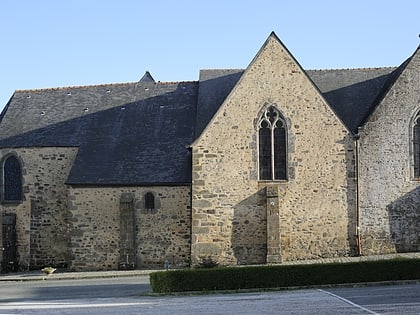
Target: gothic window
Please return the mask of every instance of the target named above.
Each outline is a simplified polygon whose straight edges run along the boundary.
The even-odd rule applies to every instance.
[[[286,126],[285,121],[282,115],[274,106],[270,106],[264,111],[259,120],[258,126],[259,144],[259,176],[260,180],[287,180],[287,164],[286,131]]]
[[[3,188],[2,201],[7,202],[18,202],[22,200],[22,174],[20,162],[18,160],[15,156],[11,155],[6,158],[3,162]]]
[[[155,198],[153,193],[151,192],[147,192],[145,195],[145,209],[151,211],[155,209]]]
[[[420,178],[420,110],[415,117],[413,125],[412,135],[413,139],[413,146],[412,150],[413,154],[414,176],[416,179]]]

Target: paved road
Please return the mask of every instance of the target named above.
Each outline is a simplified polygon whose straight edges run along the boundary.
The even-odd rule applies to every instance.
[[[102,278],[94,279],[68,280],[60,280],[48,279],[44,281],[14,282],[0,282],[0,303],[8,302],[33,301],[39,301],[60,300],[65,299],[70,300],[87,299],[128,297],[133,296],[138,296],[147,292],[151,292],[148,276],[138,276],[136,277]]]
[[[254,293],[201,295],[187,296],[146,296],[144,292],[151,292],[147,277],[131,277],[126,278],[83,280],[51,280],[34,282],[14,283],[0,283],[0,314],[96,314],[100,315],[113,314],[205,314],[382,314],[420,314],[420,284],[388,286],[378,286],[354,288],[318,289]]]
[[[383,314],[420,314],[420,284],[412,285],[377,286],[370,287],[350,288],[331,289],[327,291],[332,295],[345,300],[356,305],[359,305],[374,313]]]

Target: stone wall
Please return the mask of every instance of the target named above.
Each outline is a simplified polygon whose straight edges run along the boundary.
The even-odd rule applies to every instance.
[[[66,215],[67,209],[67,189],[65,184],[68,174],[77,152],[77,148],[26,148],[22,149],[2,149],[0,153],[1,157],[10,154],[16,155],[22,164],[23,186],[24,197],[20,204],[1,204],[1,211],[5,213],[16,213],[17,219],[16,225],[17,229],[18,255],[20,268],[25,270],[41,268],[47,265],[66,267],[68,247]]]
[[[83,188],[73,187],[69,188],[69,209],[70,265],[70,270],[100,270],[136,268],[157,268],[162,267],[166,259],[174,266],[188,265],[190,260],[190,227],[191,223],[190,186],[173,186],[171,187],[121,187]],[[155,197],[155,209],[145,209],[144,197],[147,192],[152,192]],[[133,242],[135,245],[134,258],[131,257],[132,253],[130,248],[119,248],[123,243],[127,244]],[[121,224],[120,219],[130,217],[131,208],[134,222]],[[135,240],[131,240],[129,235],[123,237],[125,241],[121,242],[121,234],[135,235]],[[121,216],[121,207],[124,207],[125,215]],[[127,255],[120,255],[123,249]],[[126,229],[126,233],[122,233],[121,229]]]
[[[418,97],[420,93],[420,56],[417,52],[366,124],[360,132],[360,193],[362,253],[366,255],[414,251],[420,251],[420,185],[418,179],[413,178],[412,137],[411,132],[412,119],[420,109],[420,101]]]
[[[223,264],[240,264],[265,263],[268,257],[275,261],[283,261],[352,255],[355,249],[355,211],[354,151],[352,137],[332,111],[296,62],[278,40],[272,36],[259,52],[238,83],[202,134],[193,145],[192,236],[192,261],[197,264],[202,257],[212,256]],[[262,110],[268,105],[275,105],[282,113],[286,120],[288,137],[288,181],[258,181],[257,119]],[[279,220],[277,229],[275,224],[267,226],[267,185],[277,199],[278,209],[271,209],[269,220]],[[278,238],[277,258],[274,249]],[[267,253],[267,239],[270,239],[270,247]]]

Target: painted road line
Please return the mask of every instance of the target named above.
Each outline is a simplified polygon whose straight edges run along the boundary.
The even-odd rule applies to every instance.
[[[320,289],[317,290],[323,293],[327,294],[344,302],[353,306],[369,313],[370,314],[380,315],[380,314],[370,310],[364,307],[349,300],[337,295],[327,291]]]

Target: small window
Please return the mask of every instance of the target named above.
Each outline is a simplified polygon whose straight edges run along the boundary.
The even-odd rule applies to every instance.
[[[413,138],[413,147],[412,149],[413,155],[414,174],[414,178],[418,179],[419,178],[420,178],[420,110],[415,117],[413,124],[412,136]]]
[[[287,164],[286,131],[286,126],[285,121],[282,115],[274,106],[270,106],[264,111],[259,120],[258,126],[259,154],[259,176],[260,180],[287,180]]]
[[[153,193],[151,192],[147,192],[145,195],[145,209],[151,211],[155,209],[155,198]]]
[[[20,202],[22,199],[22,174],[20,162],[18,160],[15,156],[12,155],[7,157],[4,161],[3,166],[3,193],[2,200],[5,202]]]

